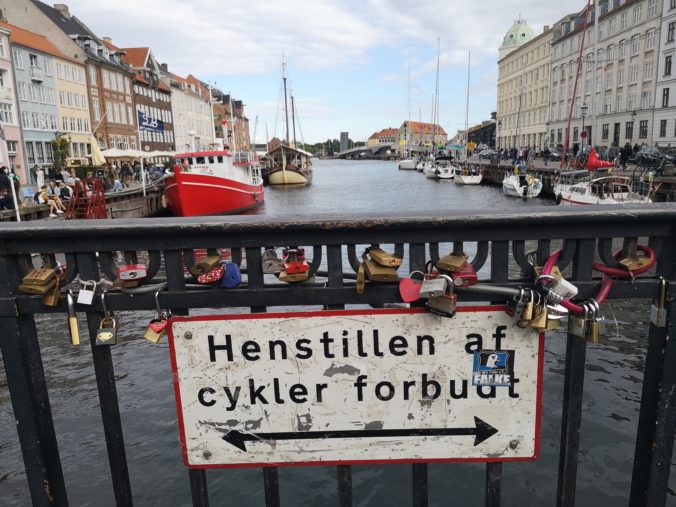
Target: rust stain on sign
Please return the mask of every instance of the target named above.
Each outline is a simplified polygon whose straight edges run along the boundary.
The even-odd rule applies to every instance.
[[[405,461],[426,460],[492,460],[533,459],[538,454],[539,404],[542,361],[542,338],[531,329],[517,328],[500,308],[462,309],[451,320],[418,310],[333,311],[306,313],[229,315],[173,319],[169,330],[182,443],[187,467],[238,466],[261,466],[273,463]],[[191,332],[191,340],[181,338]]]

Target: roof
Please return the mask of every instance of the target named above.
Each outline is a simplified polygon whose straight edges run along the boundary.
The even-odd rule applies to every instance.
[[[125,57],[126,62],[133,67],[137,68],[140,67],[145,67],[150,51],[150,47],[143,47],[141,48],[122,48],[126,53]]]
[[[408,123],[410,132],[414,134],[431,134],[435,133],[437,135],[447,135],[446,131],[439,125],[428,123],[419,122],[411,121],[405,121],[403,127]]]
[[[535,37],[535,34],[533,30],[526,22],[526,21],[520,18],[509,28],[503,39],[501,47],[510,47],[519,46],[529,41]]]
[[[4,22],[0,22],[0,27],[10,31],[10,40],[14,43],[48,54],[71,61],[76,61],[67,57],[59,50],[44,36],[15,26]]]

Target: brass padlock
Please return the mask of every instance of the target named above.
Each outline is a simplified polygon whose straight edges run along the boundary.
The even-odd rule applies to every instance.
[[[193,267],[189,270],[191,274],[196,277],[200,275],[208,273],[220,264],[221,260],[220,256],[209,256],[195,263]]]
[[[273,249],[269,249],[264,251],[261,259],[262,265],[262,272],[265,274],[278,274],[282,271],[283,267],[282,262],[277,255],[276,251]]]
[[[534,315],[533,319],[529,322],[528,326],[541,331],[545,329],[547,325],[547,306],[537,305],[534,308]]]
[[[282,270],[279,274],[279,280],[285,282],[289,283],[305,281],[309,279],[309,270],[295,273],[289,273],[288,274],[286,270]]]
[[[159,341],[166,331],[166,327],[168,324],[168,314],[163,313],[157,315],[149,324],[144,334],[144,338],[154,343],[158,343]]]
[[[96,345],[113,345],[116,343],[117,327],[117,321],[112,315],[108,315],[101,320],[96,336]]]
[[[357,274],[356,283],[356,290],[357,294],[363,294],[365,291],[365,267],[363,261],[359,266]]]
[[[569,325],[568,329],[571,334],[579,338],[586,339],[586,333],[587,321],[584,315],[570,314],[569,317]]]
[[[382,266],[395,267],[401,266],[403,259],[400,257],[393,254],[387,252],[379,248],[373,248],[369,250],[370,257],[377,263]]]
[[[550,275],[559,280],[563,277],[558,266],[554,265],[552,268]],[[539,266],[534,266],[534,271],[536,278],[541,275],[543,271],[543,267]]]
[[[57,274],[56,269],[43,267],[34,269],[24,276],[22,280],[23,284],[28,285],[45,285],[54,278]]]
[[[457,296],[453,291],[453,282],[451,278],[445,275],[440,275],[440,278],[446,279],[447,285],[447,289],[442,296],[428,298],[426,304],[427,309],[431,312],[446,317],[452,317],[455,315],[457,304]]]
[[[629,271],[634,271],[642,268],[646,266],[651,262],[649,258],[645,256],[631,256],[624,259],[618,260],[619,264]]]
[[[398,275],[395,269],[391,267],[382,266],[374,261],[370,259],[365,258],[364,261],[366,277],[371,281],[380,282],[398,282]]]
[[[440,258],[436,264],[437,268],[444,271],[451,272],[455,272],[461,270],[467,263],[468,256],[464,254],[461,256],[450,254]]]
[[[72,345],[79,345],[80,343],[79,330],[77,318],[75,311],[75,303],[72,290],[68,290],[67,296],[67,302],[68,320],[70,337]]]
[[[56,277],[56,283],[52,289],[48,292],[44,294],[42,301],[46,306],[55,307],[59,305],[60,299],[60,281],[59,277]]]
[[[55,287],[57,283],[57,279],[54,277],[47,282],[41,285],[29,283],[30,284],[23,283],[17,287],[19,291],[30,294],[44,295],[51,291]]]

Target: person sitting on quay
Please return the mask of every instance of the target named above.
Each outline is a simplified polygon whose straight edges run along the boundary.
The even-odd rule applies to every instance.
[[[14,210],[15,208],[14,203],[12,199],[12,196],[8,188],[2,188],[0,191],[0,210]]]
[[[60,200],[65,204],[66,203],[71,199],[72,195],[72,189],[67,183],[63,182],[58,185],[59,195]]]
[[[40,192],[36,193],[37,199],[36,199],[39,204],[46,204],[49,208],[50,213],[48,217],[53,218],[57,216],[57,214],[62,214],[65,212],[60,208],[64,205],[59,206],[54,198],[49,196],[47,193],[47,186],[43,185]],[[58,202],[60,203],[60,199]]]
[[[58,209],[65,211],[66,208],[61,199],[60,187],[55,184],[57,183],[53,180],[50,180],[47,186],[46,191],[48,198],[54,200],[57,204]]]

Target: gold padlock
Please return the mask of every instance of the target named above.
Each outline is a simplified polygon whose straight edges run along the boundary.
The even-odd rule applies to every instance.
[[[356,290],[357,294],[363,294],[365,291],[365,267],[363,261],[359,266],[357,274],[356,283]]]
[[[56,269],[52,268],[47,268],[43,267],[34,269],[27,274],[23,277],[22,281],[24,285],[44,285],[51,281],[57,274]]]
[[[57,283],[57,279],[54,277],[47,282],[41,285],[29,283],[29,284],[24,283],[18,286],[18,289],[22,292],[30,294],[44,295],[51,291],[55,287]]]
[[[397,267],[401,266],[403,259],[400,257],[393,254],[387,252],[379,248],[375,249],[371,249],[369,252],[370,258],[377,263],[382,266],[393,267]]]
[[[643,256],[631,256],[624,259],[618,260],[619,264],[629,271],[634,271],[642,268],[650,264],[650,258]]]
[[[534,308],[534,318],[527,324],[531,327],[541,331],[545,329],[547,325],[547,310],[546,306],[542,306],[536,305]]]
[[[46,306],[54,307],[58,306],[60,299],[60,280],[57,276],[56,283],[52,289],[48,292],[44,294],[42,301]]]
[[[308,280],[309,276],[309,270],[304,271],[296,273],[289,273],[288,274],[286,270],[282,270],[279,274],[279,280],[288,283],[299,282]]]
[[[467,263],[468,256],[464,254],[461,256],[450,254],[440,258],[436,265],[440,269],[444,271],[451,272],[456,272],[461,270]]]
[[[398,276],[397,272],[394,268],[383,266],[370,259],[364,259],[364,265],[366,277],[371,281],[380,282],[398,282]]]
[[[190,270],[191,274],[194,276],[198,276],[209,272],[219,265],[222,259],[218,256],[209,256],[196,263]]]
[[[554,277],[559,280],[563,277],[558,266],[554,265],[552,268],[550,275]],[[539,266],[534,266],[535,277],[536,276],[537,277],[541,275],[543,271],[543,267]]]
[[[79,330],[77,318],[75,312],[75,306],[73,294],[72,290],[68,290],[67,297],[67,306],[68,316],[69,330],[71,342],[72,345],[79,345],[80,343]]]

